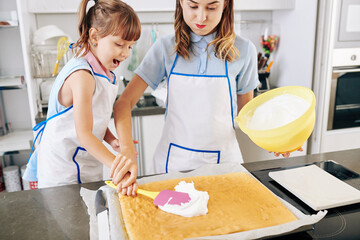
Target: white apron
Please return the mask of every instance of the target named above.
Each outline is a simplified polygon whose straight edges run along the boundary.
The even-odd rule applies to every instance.
[[[103,170],[102,163],[97,160],[92,156],[85,149],[81,147],[77,138],[73,115],[73,105],[63,111],[51,117],[44,122],[39,124],[39,133],[42,132],[41,141],[38,148],[38,187],[40,188],[96,181],[102,180],[102,174]],[[93,134],[102,142],[111,117],[114,102],[118,92],[118,83],[115,84],[116,79],[112,82],[105,76],[93,73],[95,84],[95,89],[92,100],[93,122]]]
[[[216,164],[228,162],[243,162],[241,154],[235,133],[234,126],[231,87],[227,67],[227,62],[219,64],[219,67],[224,69],[224,75],[192,75],[176,72],[176,63],[178,56],[176,56],[168,79],[167,86],[168,90],[166,118],[162,137],[154,155],[155,169],[156,173],[160,173],[195,169],[205,164]]]

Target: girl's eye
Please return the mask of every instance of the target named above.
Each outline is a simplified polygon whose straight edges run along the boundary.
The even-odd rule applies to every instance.
[[[124,45],[116,43],[116,46],[121,47]]]
[[[190,8],[195,9],[198,7],[195,5],[189,5]]]
[[[208,10],[212,10],[210,11],[215,10],[217,9],[214,7],[209,7]]]

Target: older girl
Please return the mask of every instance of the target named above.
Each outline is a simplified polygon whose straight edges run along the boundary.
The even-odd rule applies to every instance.
[[[119,184],[118,188],[123,194],[134,195],[136,191],[132,185],[136,178],[136,153],[131,134],[131,109],[149,85],[154,90],[166,76],[168,95],[166,105],[167,109],[163,134],[154,156],[155,168],[156,173],[194,169],[208,163],[243,162],[234,129],[234,118],[242,107],[253,98],[253,90],[258,85],[257,60],[256,48],[250,41],[235,35],[234,26],[233,0],[176,0],[175,33],[158,40],[148,52],[122,95],[116,103],[114,110],[116,126],[120,141],[122,158],[116,159],[111,169],[114,176],[114,183]]]

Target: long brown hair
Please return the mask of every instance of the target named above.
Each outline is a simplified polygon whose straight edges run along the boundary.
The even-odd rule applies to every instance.
[[[93,6],[89,8],[88,12],[86,12],[87,5],[90,0],[82,0],[79,9],[79,23],[78,28],[80,37],[75,45],[76,56],[83,56],[90,51],[89,32],[90,28],[96,28],[100,38],[110,35],[119,36],[124,40],[129,41],[135,41],[139,39],[141,32],[141,27],[139,19],[134,10],[128,5],[120,0],[97,0]]]
[[[234,45],[236,37],[234,30],[234,21],[233,0],[224,0],[225,7],[223,11],[221,19],[215,30],[216,31],[216,35],[215,39],[208,44],[207,51],[210,45],[214,45],[215,56],[222,60],[233,61],[239,57],[239,53],[238,49]],[[185,22],[183,18],[183,11],[180,2],[180,0],[176,0],[175,21],[174,25],[175,31],[175,40],[176,44],[175,49],[176,53],[186,59],[190,59],[191,43],[191,36],[190,34],[191,30]]]

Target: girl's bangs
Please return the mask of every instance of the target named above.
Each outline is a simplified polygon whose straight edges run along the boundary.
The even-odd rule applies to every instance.
[[[140,38],[141,32],[141,27],[140,23],[137,18],[130,15],[126,16],[126,17],[119,15],[118,20],[119,21],[114,21],[111,27],[113,31],[113,35],[117,36],[121,36],[122,39],[128,41],[136,41]]]

